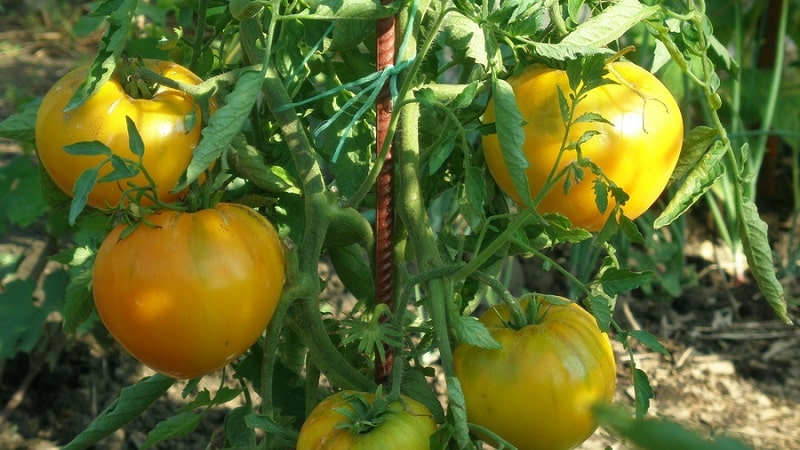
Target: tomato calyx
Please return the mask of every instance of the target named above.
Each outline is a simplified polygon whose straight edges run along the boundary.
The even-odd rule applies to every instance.
[[[347,420],[337,425],[338,429],[348,430],[355,435],[361,435],[366,434],[377,428],[387,420],[388,416],[391,412],[389,406],[393,401],[391,397],[382,395],[380,386],[373,402],[360,393],[356,392],[347,394],[344,398],[348,404],[345,407],[333,409],[347,418]]]
[[[119,77],[124,90],[131,98],[138,99],[152,99],[159,88],[160,84],[150,79],[146,79],[141,75],[144,68],[144,63],[141,59],[121,58],[116,65],[116,71]]]

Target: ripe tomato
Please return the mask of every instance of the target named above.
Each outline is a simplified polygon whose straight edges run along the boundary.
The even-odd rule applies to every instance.
[[[611,402],[616,384],[616,370],[614,357],[607,335],[600,331],[593,316],[574,303],[559,305],[542,300],[538,323],[528,325],[519,330],[509,329],[503,324],[511,319],[507,305],[499,305],[487,311],[480,319],[497,341],[502,345],[502,349],[484,349],[461,343],[454,352],[455,372],[461,383],[469,421],[487,428],[522,450],[566,450],[574,447],[590,436],[597,427],[592,411],[592,405]]]
[[[111,335],[134,356],[154,370],[176,378],[194,378],[218,369],[238,357],[259,338],[275,311],[284,281],[284,256],[279,238],[274,228],[263,216],[243,205],[222,203],[213,208],[190,213],[164,210],[145,217],[153,226],[141,222],[128,236],[121,237],[126,225],[116,226],[98,249],[93,270],[93,294],[98,313]]]
[[[70,155],[63,150],[65,145],[97,140],[109,147],[114,154],[133,160],[137,158],[130,150],[125,116],[132,118],[144,143],[143,165],[155,181],[158,198],[164,201],[174,201],[180,194],[171,192],[191,160],[193,151],[200,139],[200,109],[191,96],[183,92],[160,85],[151,98],[134,98],[127,94],[123,87],[124,80],[116,73],[79,107],[69,112],[63,111],[77,89],[87,77],[89,66],[85,65],[68,73],[57,82],[44,97],[36,117],[35,134],[38,153],[44,168],[59,188],[72,196],[75,180],[87,169],[98,166],[106,157],[102,156]],[[138,186],[149,186],[145,176],[140,173],[131,179],[98,183],[89,195],[88,205],[100,208],[118,205],[123,191],[129,181]],[[145,67],[167,78],[194,85],[203,81],[185,67],[166,61],[144,60]],[[112,171],[111,165],[105,165],[98,175],[102,177]]]
[[[630,62],[610,62],[608,78],[619,83],[601,86],[589,91],[586,98],[577,104],[575,117],[590,112],[599,114],[611,123],[587,122],[573,124],[567,140],[575,142],[587,131],[594,130],[600,133],[581,145],[583,155],[599,166],[603,173],[630,196],[622,209],[626,216],[634,220],[653,204],[665,187],[679,157],[683,136],[682,116],[677,103],[665,86],[652,74]],[[512,87],[525,123],[523,151],[529,163],[527,174],[531,197],[536,198],[556,163],[565,130],[559,106],[557,86],[568,96],[570,92],[566,71],[548,68],[534,67],[507,80]],[[597,176],[587,171],[584,179],[564,193],[563,182],[558,182],[544,197],[537,207],[539,213],[561,213],[570,219],[574,225],[595,231],[602,227],[612,210],[614,200],[609,198],[609,206],[603,214],[596,207],[594,184]],[[513,186],[496,133],[483,137],[483,148],[490,173],[504,192],[518,203],[522,203]],[[558,170],[575,161],[575,151],[566,151],[558,166]],[[495,105],[489,100],[483,122],[495,122]]]
[[[430,411],[422,404],[408,397],[402,396],[400,400],[389,404],[387,410],[376,416],[370,416],[359,413],[353,403],[353,396],[360,396],[370,406],[375,403],[376,395],[369,393],[359,393],[352,391],[342,391],[325,399],[316,406],[303,424],[297,444],[296,450],[372,450],[385,449],[426,450],[430,448],[429,439],[438,427]]]

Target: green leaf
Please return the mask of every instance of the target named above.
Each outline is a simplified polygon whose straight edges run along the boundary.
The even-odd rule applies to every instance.
[[[452,421],[454,429],[454,435],[458,448],[466,449],[471,447],[471,440],[469,434],[468,421],[466,411],[466,406],[459,379],[455,377],[446,377],[446,384],[448,392],[448,407],[449,415],[452,416]]]
[[[41,171],[29,157],[21,154],[4,161],[6,165],[0,168],[0,218],[4,215],[8,223],[27,228],[49,210],[48,206],[41,188]],[[0,233],[2,233],[5,225],[0,219]]]
[[[357,243],[346,246],[329,246],[328,251],[332,265],[345,287],[359,299],[365,299],[374,298],[374,289],[375,283],[372,276],[372,271],[369,266],[368,261],[368,256],[365,249]]]
[[[633,380],[635,399],[636,416],[639,418],[643,417],[647,414],[650,405],[650,401],[653,397],[652,389],[647,376],[645,372],[638,368],[633,368]]]
[[[256,449],[256,436],[253,428],[248,427],[245,418],[252,413],[252,408],[247,406],[241,406],[231,410],[225,415],[224,426],[226,442],[227,446]]]
[[[535,42],[530,44],[535,53],[544,58],[556,61],[568,61],[578,59],[581,57],[595,55],[609,55],[615,53],[611,49],[604,47],[578,46],[574,45],[555,44]]]
[[[454,334],[459,341],[477,347],[487,349],[499,349],[503,347],[493,338],[488,330],[477,318],[470,316],[457,316],[452,324]]]
[[[249,428],[264,430],[270,437],[270,440],[284,439],[288,442],[296,442],[298,433],[291,428],[283,425],[273,418],[265,415],[255,414],[251,414],[245,417],[245,421]]]
[[[589,308],[596,320],[601,331],[608,332],[611,323],[612,315],[611,299],[608,296],[601,293],[594,293],[588,297]]]
[[[370,21],[391,16],[395,14],[399,9],[402,2],[392,2],[392,4],[387,6],[382,5],[380,1],[376,0],[321,0],[317,5],[310,19],[325,19],[366,20]]]
[[[263,76],[262,72],[252,71],[246,71],[240,75],[233,90],[226,98],[226,103],[211,116],[208,126],[202,130],[202,138],[194,151],[192,161],[187,169],[186,176],[174,190],[181,191],[186,188],[204,172],[214,161],[220,157],[238,135],[248,118],[250,111],[259,95]]]
[[[60,309],[63,303],[64,289],[67,283],[67,273],[63,270],[59,270],[50,274],[45,278],[43,287],[45,295],[43,303],[37,305],[34,301],[33,295],[38,283],[37,279],[15,279],[5,284],[0,292],[0,360],[4,360],[13,356],[18,352],[30,352],[38,342],[43,332],[43,327],[50,313]]]
[[[627,332],[629,336],[634,338],[642,344],[650,349],[659,353],[667,357],[671,356],[669,352],[665,346],[659,342],[657,338],[646,330],[634,330]]]
[[[27,102],[19,106],[19,111],[0,122],[0,137],[17,140],[22,142],[33,143],[35,140],[35,124],[37,112],[42,100],[38,99],[34,101]]]
[[[92,190],[97,180],[99,171],[99,167],[93,167],[86,170],[76,179],[73,190],[73,199],[71,203],[68,218],[70,225],[74,225],[78,216],[84,209],[88,201],[88,195]]]
[[[241,133],[232,143],[233,152],[228,153],[228,161],[236,173],[242,177],[250,181],[256,186],[269,192],[281,193],[283,192],[300,193],[295,181],[289,175],[284,168],[267,164],[263,156],[255,147],[248,145]]]
[[[525,139],[525,133],[523,129],[525,122],[519,110],[513,90],[509,83],[500,79],[495,79],[493,85],[493,92],[495,108],[495,125],[502,155],[507,167],[514,187],[519,197],[530,207],[532,202],[529,191],[526,169],[530,166],[521,148]]]
[[[187,435],[194,431],[198,426],[202,417],[200,414],[189,412],[184,412],[173,416],[157,424],[155,428],[148,433],[148,437],[139,447],[140,450],[146,450],[159,443],[170,439],[182,437]]]
[[[745,199],[740,206],[739,235],[749,267],[761,291],[779,319],[788,324],[792,323],[787,314],[787,305],[782,285],[777,278],[767,232],[768,226],[760,217],[755,203],[750,199]]]
[[[698,126],[689,131],[684,138],[679,159],[675,168],[672,173],[668,184],[670,185],[681,179],[694,167],[698,164],[707,150],[714,142],[719,135],[715,129],[705,126]]]
[[[81,84],[65,108],[66,113],[79,107],[103,84],[110,78],[116,67],[116,61],[122,54],[133,23],[133,16],[139,0],[106,0],[95,8],[91,15],[98,16],[107,16],[107,28],[100,41],[98,51],[87,75],[87,80]]]
[[[444,422],[445,416],[442,406],[435,392],[431,389],[427,379],[421,369],[407,369],[403,371],[402,386],[403,393],[423,404],[431,412],[438,423]]]
[[[694,432],[682,426],[676,422],[664,419],[644,418],[634,419],[628,414],[616,408],[605,406],[594,409],[600,424],[620,434],[638,448],[644,450],[753,450],[743,443],[727,437],[717,437],[716,440],[710,442],[703,439]]]
[[[724,173],[724,167],[720,160],[730,148],[719,141],[715,141],[714,145],[703,156],[699,162],[693,167],[664,210],[654,223],[654,228],[660,228],[669,225],[684,213],[698,200],[703,196]]]
[[[138,164],[117,155],[111,155],[109,161],[112,166],[113,170],[97,180],[97,183],[113,182],[124,179],[130,178],[136,176],[139,172]]]
[[[603,47],[613,42],[634,26],[659,11],[660,6],[645,6],[637,0],[621,0],[581,24],[561,41],[563,45],[597,47]]]
[[[134,121],[130,117],[126,116],[126,122],[127,130],[129,138],[129,147],[132,153],[138,157],[142,158],[144,154],[144,144],[142,138],[137,129]]]
[[[609,295],[614,296],[631,290],[653,281],[654,277],[654,273],[650,271],[637,272],[626,269],[622,269],[610,267],[604,271],[599,280],[602,284],[604,291]]]
[[[455,52],[454,59],[459,60],[470,60],[484,68],[488,68],[489,55],[486,50],[486,39],[483,30],[479,24],[461,14],[452,13],[447,15],[441,28],[441,32],[445,37],[446,44]]]
[[[62,448],[62,450],[79,450],[88,448],[140,416],[147,408],[164,395],[167,390],[172,386],[175,380],[160,374],[141,379],[137,384],[122,389],[118,398],[93,420],[88,427]]]
[[[113,153],[109,147],[101,142],[97,141],[89,141],[85,142],[81,142],[73,144],[64,145],[64,151],[71,155],[82,156],[80,155],[89,156],[111,156]]]
[[[70,280],[67,286],[65,296],[65,304],[63,313],[64,317],[64,329],[65,333],[74,333],[80,325],[89,319],[94,308],[94,303],[91,288],[92,275],[91,268],[91,262],[87,265],[70,268]]]

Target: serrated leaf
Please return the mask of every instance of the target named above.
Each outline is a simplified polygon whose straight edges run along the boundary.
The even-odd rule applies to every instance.
[[[665,346],[659,342],[657,338],[646,330],[633,330],[628,332],[627,332],[629,336],[634,338],[642,344],[649,348],[649,349],[657,352],[667,357],[672,356]]]
[[[480,25],[476,22],[461,14],[447,14],[440,31],[444,34],[447,43],[460,57],[472,60],[477,64],[485,68],[488,67],[489,56],[486,50],[486,38]]]
[[[240,75],[232,92],[227,96],[225,105],[221,107],[211,116],[208,126],[202,130],[202,137],[193,153],[193,157],[186,172],[186,176],[174,190],[181,191],[185,189],[222,155],[242,129],[257,98],[263,78],[263,73],[255,71],[246,71]]]
[[[515,190],[524,203],[530,206],[531,202],[526,171],[529,165],[528,161],[522,150],[525,137],[523,126],[525,122],[519,110],[513,90],[509,83],[503,80],[496,79],[493,84],[493,93],[495,109],[495,125],[502,154]]]
[[[654,222],[654,228],[660,228],[669,225],[689,209],[698,200],[703,196],[724,173],[724,167],[720,161],[729,148],[720,141],[716,141],[709,151],[705,153],[699,162],[693,167],[664,210]]]
[[[139,0],[107,0],[95,8],[91,15],[98,16],[107,16],[107,25],[106,30],[100,40],[98,51],[87,75],[87,79],[78,87],[65,108],[66,113],[79,107],[101,86],[110,79],[116,67],[116,63],[123,51],[133,23],[132,19]]]
[[[621,0],[581,24],[560,42],[564,45],[598,47],[604,47],[619,38],[634,26],[659,11],[660,6],[645,6],[637,0]]]
[[[620,294],[642,286],[654,280],[654,273],[650,271],[637,272],[626,269],[622,269],[610,267],[604,271],[599,280],[602,284],[604,291],[608,294],[612,296]]]
[[[718,132],[712,128],[705,126],[697,126],[689,131],[684,138],[682,145],[681,152],[676,167],[670,177],[668,184],[669,186],[678,180],[682,179],[689,171],[699,163],[706,151],[718,137]]]
[[[767,231],[767,225],[760,217],[755,203],[750,199],[744,199],[740,209],[739,234],[747,261],[751,271],[762,293],[779,319],[788,324],[792,323],[787,314],[787,304],[782,286],[776,276],[772,253],[769,243]]]
[[[369,20],[369,21],[392,16],[400,9],[400,2],[394,2],[389,5],[383,5],[379,2],[375,0],[322,0],[318,4],[310,18],[317,19],[336,19],[359,20]]]
[[[541,57],[555,61],[568,61],[577,59],[581,57],[595,55],[609,55],[615,53],[611,49],[604,47],[595,47],[544,43],[535,42],[530,44],[534,52]]]
[[[167,390],[171,387],[175,380],[160,374],[156,374],[150,377],[144,378],[134,385],[122,389],[117,399],[95,418],[88,427],[62,448],[62,450],[79,450],[88,448],[140,416],[147,408],[164,395]]]
[[[459,341],[476,347],[487,349],[499,349],[503,347],[491,335],[489,331],[477,318],[470,316],[458,316],[452,323],[454,334]]]
[[[608,207],[608,193],[607,184],[599,178],[594,180],[593,187],[595,200],[595,204],[597,208],[600,213],[605,213]]]
[[[599,329],[604,332],[608,332],[610,325],[613,311],[608,297],[603,295],[590,295],[588,299],[590,309],[597,322]]]
[[[63,308],[64,321],[63,324],[65,333],[71,334],[75,332],[79,326],[89,318],[94,308],[94,303],[92,295],[91,286],[92,277],[91,272],[91,265],[72,269],[69,283],[66,289],[64,310]]]
[[[149,432],[146,440],[139,447],[140,450],[146,450],[159,443],[167,440],[182,437],[187,435],[194,431],[198,426],[202,417],[199,413],[185,412],[170,417],[163,421],[158,423],[154,429]]]

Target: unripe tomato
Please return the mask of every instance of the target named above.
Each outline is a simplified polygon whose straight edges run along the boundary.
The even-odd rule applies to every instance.
[[[94,265],[92,287],[96,307],[102,321],[112,336],[134,356],[154,370],[176,378],[195,378],[220,368],[246,351],[261,335],[275,311],[285,278],[283,249],[275,229],[262,215],[243,205],[221,203],[214,208],[191,212],[163,210],[150,215],[131,232],[122,238],[126,225],[119,225],[106,237],[97,253]]]
[[[542,299],[538,322],[516,330],[504,326],[510,319],[509,308],[504,304],[487,311],[480,319],[494,338],[502,345],[502,349],[484,349],[461,343],[454,352],[455,372],[460,381],[465,400],[468,420],[489,429],[521,450],[565,450],[573,448],[590,436],[597,426],[592,409],[593,405],[610,403],[616,386],[616,368],[613,353],[606,333],[601,332],[593,316],[574,303],[553,305]]]
[[[75,181],[85,170],[98,166],[106,157],[98,155],[72,155],[64,152],[64,146],[81,142],[98,141],[109,147],[114,154],[136,161],[137,157],[130,151],[126,117],[130,117],[135,124],[144,144],[143,165],[155,181],[158,198],[167,202],[176,200],[180,194],[171,192],[188,166],[194,149],[200,140],[200,108],[189,94],[160,85],[150,98],[132,98],[124,89],[124,81],[117,72],[80,106],[68,112],[63,110],[86,77],[90,66],[86,65],[73,70],[60,79],[43,98],[36,117],[35,132],[37,150],[43,166],[58,187],[71,196]],[[143,173],[129,179],[97,183],[88,198],[88,205],[100,208],[119,205],[122,193],[131,181],[136,186],[149,186]],[[167,78],[193,85],[203,81],[186,68],[172,62],[153,60],[144,60],[145,67]],[[100,170],[99,178],[111,172],[112,167],[107,164]]]
[[[390,403],[385,411],[376,416],[362,417],[353,403],[353,396],[360,396],[369,407],[377,401],[375,394],[350,391],[340,391],[322,401],[314,408],[301,427],[296,450],[381,450],[385,449],[426,450],[430,448],[430,437],[437,429],[437,425],[431,413],[424,405],[409,397],[401,396],[401,400]]]
[[[583,155],[599,166],[603,173],[630,196],[622,210],[629,219],[636,219],[653,204],[665,187],[676,165],[682,145],[683,125],[681,112],[673,96],[656,77],[633,63],[615,62],[609,64],[608,78],[619,83],[600,86],[588,91],[586,98],[577,104],[575,118],[589,112],[599,114],[611,123],[585,122],[573,124],[567,141],[575,142],[587,131],[594,130],[600,133],[581,145]],[[527,174],[531,197],[535,198],[543,187],[557,160],[565,130],[558,99],[558,86],[567,96],[570,92],[566,71],[540,67],[533,67],[507,80],[512,87],[525,124],[523,151],[529,163]],[[609,206],[603,214],[596,205],[594,186],[597,176],[586,170],[584,178],[565,193],[562,180],[551,189],[537,206],[539,213],[562,213],[575,225],[595,232],[602,227],[612,210],[614,200],[609,198]],[[513,186],[496,133],[483,137],[483,148],[490,173],[502,190],[519,204],[523,204]],[[566,151],[559,163],[558,170],[577,160],[575,151]],[[483,122],[495,123],[495,105],[489,100]]]

